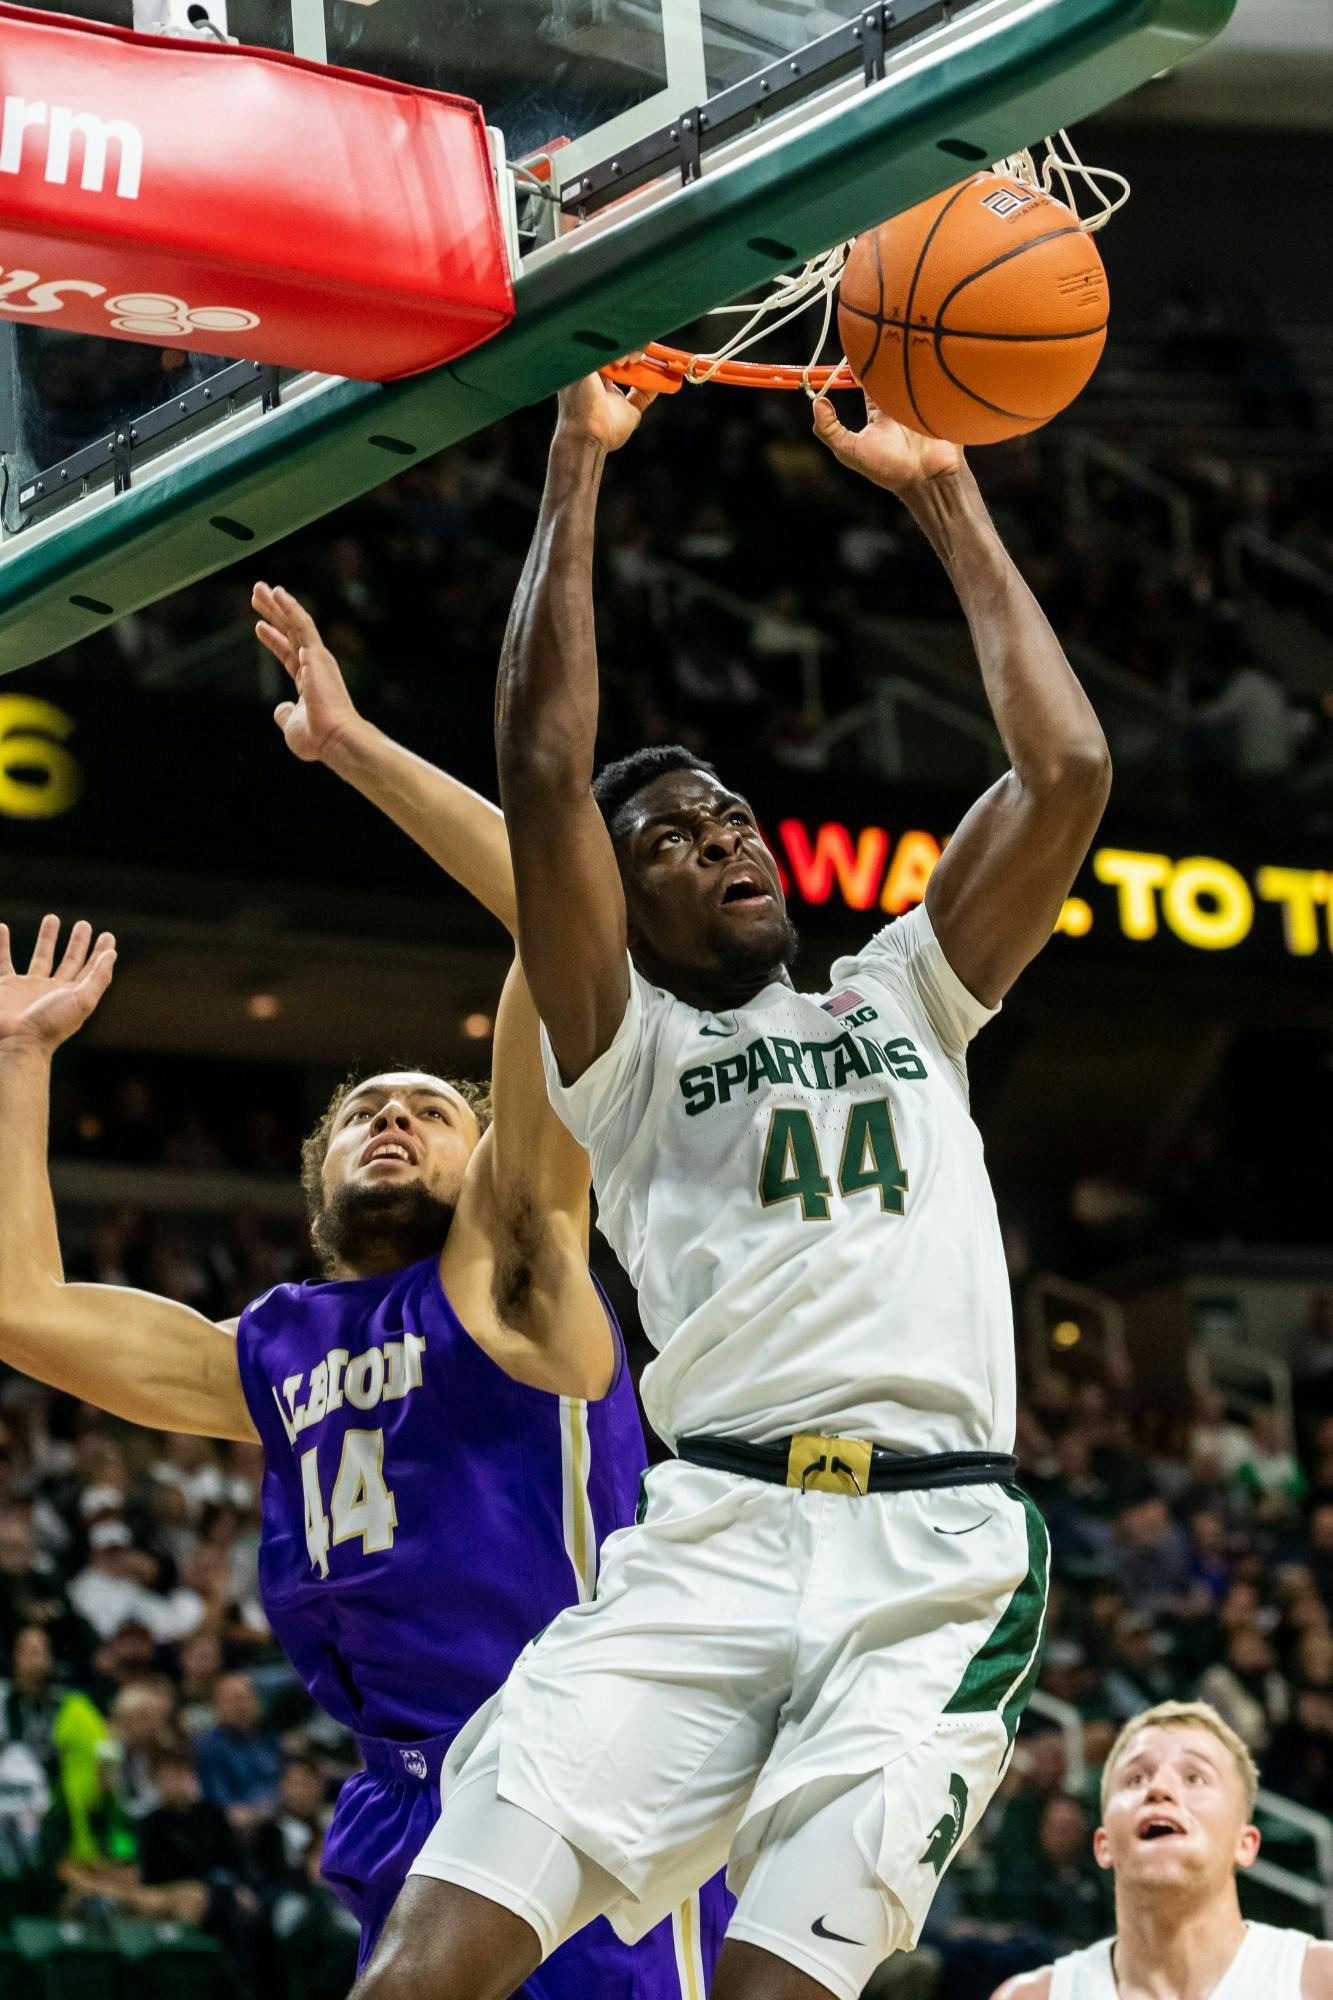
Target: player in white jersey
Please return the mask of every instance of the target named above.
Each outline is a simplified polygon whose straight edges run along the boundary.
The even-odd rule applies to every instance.
[[[1237,1871],[1249,1868],[1257,1857],[1261,1836],[1251,1821],[1259,1777],[1247,1746],[1215,1709],[1202,1702],[1164,1702],[1126,1722],[1102,1770],[1102,1824],[1093,1837],[1098,1866],[1114,1872],[1116,1935],[1003,1984],[991,2000],[1333,2000],[1333,1944],[1316,1942],[1304,1933],[1243,1920],[1237,1892]]]
[[[835,966],[831,992],[798,994],[787,971],[795,948],[776,867],[745,801],[688,750],[645,751],[591,781],[598,698],[591,577],[595,503],[605,455],[632,434],[641,404],[593,378],[564,395],[537,532],[510,621],[496,706],[499,765],[518,888],[522,959],[542,1017],[552,1101],[591,1154],[602,1226],[635,1282],[656,1358],[643,1380],[649,1414],[678,1457],[649,1474],[640,1525],[610,1538],[596,1596],[535,1641],[445,1772],[443,1811],[360,1988],[360,2000],[499,2000],[559,1941],[601,1911],[630,1940],[726,1859],[739,1903],[712,1988],[716,2000],[854,2000],[880,1960],[914,1943],[941,1872],[995,1789],[1037,1665],[1048,1551],[1040,1518],[1011,1482],[1014,1386],[1007,1284],[996,1214],[967,1100],[966,1045],[1049,935],[1105,805],[1110,770],[1102,731],[1058,643],[1000,543],[959,450],[870,414],[854,434],[820,403],[815,427],[837,457],[900,497],[941,556],[968,618],[1011,770],[965,817],[932,878],[925,903]]]

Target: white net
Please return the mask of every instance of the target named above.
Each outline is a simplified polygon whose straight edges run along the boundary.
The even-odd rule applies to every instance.
[[[691,355],[683,369],[684,382],[700,385],[716,378],[760,343],[823,301],[818,340],[810,359],[796,369],[773,370],[788,378],[782,386],[800,386],[812,399],[824,393],[846,363],[827,364],[822,360],[831,330],[839,282],[853,239],[836,244],[808,261],[798,272],[781,275],[763,300],[719,307],[707,316],[711,320],[741,319],[735,332],[713,350]],[[1068,133],[1062,130],[1040,142],[1035,152],[1028,148],[996,163],[993,170],[1035,187],[1064,203],[1089,233],[1099,230],[1130,198],[1129,180],[1114,169],[1084,165]]]

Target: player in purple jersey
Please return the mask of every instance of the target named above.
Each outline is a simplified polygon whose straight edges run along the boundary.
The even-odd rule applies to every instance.
[[[344,1785],[325,1849],[325,1873],[361,1922],[363,1961],[438,1811],[440,1760],[465,1719],[500,1686],[521,1648],[563,1608],[592,1595],[602,1539],[632,1521],[646,1452],[618,1329],[587,1268],[588,1165],[548,1108],[532,1005],[518,970],[510,971],[497,1017],[492,1105],[428,1072],[388,1073],[339,1090],[304,1151],[304,1177],[324,1283],[279,1285],[222,1327],[176,1302],[119,1287],[64,1283],[46,1163],[50,1057],[90,1016],[112,978],[115,940],[77,924],[57,966],[58,922],[45,919],[27,975],[15,973],[0,925],[0,1360],[134,1423],[263,1445],[265,1459],[259,1577],[272,1629],[312,1697],[356,1737],[367,1768]],[[325,762],[376,802],[505,923],[515,919],[504,823],[493,807],[370,728],[355,712],[332,657],[296,600],[259,586],[260,635],[291,672],[298,694],[277,715],[295,755]],[[536,2000],[702,2000],[729,1906],[717,1884],[631,1950],[602,1923],[551,1956],[523,1990]]]

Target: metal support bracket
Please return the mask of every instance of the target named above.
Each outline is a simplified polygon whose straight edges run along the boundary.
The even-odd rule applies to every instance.
[[[685,187],[701,176],[703,152],[861,69],[867,85],[883,80],[889,50],[950,19],[951,0],[878,0],[858,17],[766,66],[763,70],[684,112],[654,133],[619,150],[614,157],[591,166],[559,189],[564,212],[584,218],[650,181],[678,170]]]
[[[109,453],[113,479],[113,491],[117,494],[127,491],[132,483],[132,448],[137,439],[137,433],[132,429],[118,430],[112,433],[109,442]]]
[[[876,6],[868,9],[862,16],[858,25],[862,42],[864,83],[868,86],[883,79],[885,75],[885,34],[894,17],[892,7]]]

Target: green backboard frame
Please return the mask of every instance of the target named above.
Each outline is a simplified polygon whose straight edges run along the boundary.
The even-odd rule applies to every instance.
[[[0,554],[0,675],[26,666],[280,538],[384,482],[393,473],[552,393],[593,368],[759,286],[808,256],[950,185],[974,162],[995,160],[1102,109],[1189,55],[1225,25],[1235,0],[996,0],[957,17],[968,34],[932,37],[879,81],[758,142],[662,200],[633,199],[569,234],[518,275],[514,325],[458,363],[389,386],[298,377],[279,407],[143,472],[131,487],[12,538]]]

